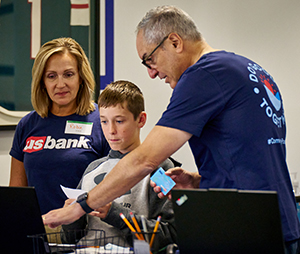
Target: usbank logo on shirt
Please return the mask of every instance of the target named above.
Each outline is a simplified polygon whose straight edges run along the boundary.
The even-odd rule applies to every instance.
[[[255,94],[262,96],[261,99],[260,108],[265,111],[265,113],[270,119],[278,128],[282,128],[283,125],[285,125],[285,118],[283,113],[282,104],[279,91],[273,79],[263,68],[256,64],[249,63],[247,68],[249,72],[249,79],[253,82],[258,84],[253,90]],[[261,86],[259,86],[260,83],[263,84],[263,87],[266,93],[261,92]],[[266,98],[265,93],[267,96]]]
[[[50,136],[46,136],[38,137],[32,136],[27,138],[25,147],[24,147],[23,151],[29,153],[36,152],[45,149],[63,149],[78,148],[89,149],[88,141],[91,141],[88,139],[84,137],[86,136],[82,136],[81,135],[79,139],[69,139],[61,138],[56,140]]]

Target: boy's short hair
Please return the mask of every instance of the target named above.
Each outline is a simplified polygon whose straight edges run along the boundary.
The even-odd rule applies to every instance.
[[[106,108],[111,106],[115,106],[120,103],[122,106],[127,108],[133,115],[135,120],[136,120],[140,113],[145,110],[144,102],[144,98],[142,93],[140,89],[136,85],[129,81],[120,80],[111,83],[102,91],[98,99],[98,108],[102,107]]]

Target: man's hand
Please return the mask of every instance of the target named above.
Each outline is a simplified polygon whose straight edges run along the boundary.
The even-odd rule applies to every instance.
[[[86,213],[85,212],[77,202],[72,205],[66,204],[63,208],[59,209],[53,210],[42,216],[43,221],[44,225],[48,225],[50,228],[54,228],[58,226],[63,225],[69,224],[77,220],[82,216]]]
[[[166,171],[165,174],[169,176],[173,179],[176,184],[174,188],[178,189],[193,188],[199,188],[201,177],[198,173],[194,172],[190,172],[179,167],[175,167],[177,168],[172,168]],[[161,188],[158,186],[152,181],[150,183],[156,193],[158,193],[158,197],[160,198],[164,198],[166,196],[161,192]],[[171,199],[171,193],[170,191],[167,195],[168,198]]]

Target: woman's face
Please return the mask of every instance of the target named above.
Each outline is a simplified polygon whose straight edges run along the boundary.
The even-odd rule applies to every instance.
[[[73,55],[68,52],[64,53],[57,53],[51,56],[48,60],[45,67],[43,79],[46,89],[50,98],[52,102],[51,112],[56,115],[66,115],[73,114],[75,111],[77,106],[76,103],[76,99],[79,89],[81,81],[78,70],[78,64],[76,59]]]

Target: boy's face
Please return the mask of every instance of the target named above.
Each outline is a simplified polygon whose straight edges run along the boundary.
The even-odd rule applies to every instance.
[[[133,114],[125,107],[120,104],[116,106],[111,106],[106,108],[102,107],[99,108],[101,125],[106,139],[108,142],[112,150],[116,150],[121,152],[123,154],[133,150],[135,148],[140,145],[140,128],[144,126],[146,117],[144,112],[141,113],[139,117],[135,120]]]

